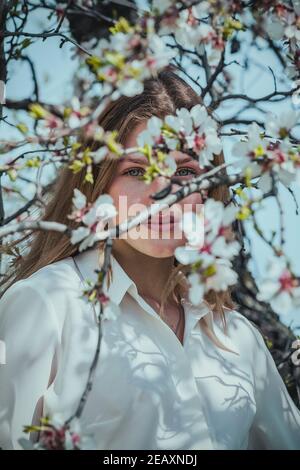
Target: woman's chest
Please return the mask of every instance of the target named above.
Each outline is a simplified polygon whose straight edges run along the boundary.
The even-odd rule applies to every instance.
[[[247,436],[255,411],[253,384],[250,371],[245,370],[244,364],[235,361],[223,354],[217,354],[214,346],[210,349],[201,336],[192,333],[186,338],[183,346],[170,328],[160,320],[133,308],[122,312],[123,317],[116,321],[104,320],[102,324],[100,348],[92,386],[82,417],[88,429],[102,429],[109,434],[110,425],[112,434],[116,435],[122,428],[131,427],[138,417],[155,434],[162,433],[161,439],[178,431],[200,433],[199,422],[205,423],[216,448],[239,448]],[[69,410],[69,414],[75,410],[86,385],[97,346],[98,332],[96,324],[77,321],[76,325],[71,323],[65,331],[65,347],[60,359],[58,374],[53,386],[56,394],[60,410]]]

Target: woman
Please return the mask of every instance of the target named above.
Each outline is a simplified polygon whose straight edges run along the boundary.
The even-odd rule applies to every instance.
[[[105,282],[105,292],[121,312],[116,321],[103,320],[100,356],[90,392],[80,419],[82,433],[93,435],[95,449],[300,449],[300,413],[291,399],[260,333],[251,322],[237,312],[228,292],[206,295],[204,302],[195,308],[189,301],[183,271],[176,267],[173,249],[184,244],[184,237],[162,237],[166,229],[175,230],[176,218],[184,204],[192,204],[193,208],[202,202],[201,194],[195,193],[173,206],[175,223],[165,222],[170,211],[164,211],[159,226],[159,215],[154,217],[153,231],[159,234],[155,237],[134,237],[130,234],[113,240],[111,263],[111,283]],[[97,329],[91,307],[81,295],[83,279],[96,279],[95,270],[101,266],[102,244],[82,253],[67,238],[56,232],[40,232],[35,234],[28,255],[15,263],[16,276],[0,301],[0,338],[6,342],[7,364],[0,369],[0,447],[18,450],[23,425],[37,423],[42,415],[58,414],[66,420],[75,413],[85,387],[97,344]],[[70,225],[67,216],[71,211],[74,188],[78,188],[93,203],[101,193],[110,194],[119,210],[117,223],[128,217],[120,207],[120,196],[127,196],[128,206],[134,203],[149,205],[154,201],[149,196],[169,183],[163,176],[147,185],[138,178],[146,170],[142,155],[134,154],[116,161],[105,160],[93,168],[94,184],[84,184],[84,172],[75,174],[63,167],[52,198],[46,208],[44,220],[53,220]],[[168,68],[155,79],[146,80],[143,93],[132,98],[122,97],[109,105],[100,117],[99,124],[106,130],[118,130],[118,140],[127,148],[135,146],[137,137],[152,115],[162,118],[181,107],[190,108],[201,101],[193,89]],[[197,163],[180,152],[174,152],[177,167],[175,175],[184,182],[201,172]],[[227,188],[221,187],[210,192],[208,196],[224,202],[228,200]],[[222,153],[213,159],[216,165],[223,161]],[[143,235],[148,228],[144,223],[140,228]]]

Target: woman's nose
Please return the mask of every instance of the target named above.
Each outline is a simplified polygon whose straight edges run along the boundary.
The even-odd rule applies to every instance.
[[[158,175],[150,185],[150,190],[149,192],[151,195],[161,191],[167,187],[170,183],[170,179],[162,175]]]
[[[162,175],[158,175],[154,180],[149,186],[149,191],[148,196],[152,203],[153,199],[149,196],[152,196],[162,191],[168,187],[169,185],[170,187],[171,182],[170,178],[166,177]],[[172,186],[172,187],[169,193],[167,194],[171,194],[174,193],[179,189],[181,188],[181,185],[174,182],[173,181]]]

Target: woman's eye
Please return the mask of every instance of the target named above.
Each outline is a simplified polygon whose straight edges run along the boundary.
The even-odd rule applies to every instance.
[[[125,171],[124,174],[125,175],[129,175],[134,177],[141,176],[142,176],[145,170],[142,168],[137,167],[135,168],[131,168]],[[176,173],[183,177],[186,176],[187,176],[190,174],[196,174],[196,172],[194,169],[186,167],[187,168],[182,168],[177,170]]]
[[[191,174],[196,174],[196,171],[194,169],[190,168],[182,168],[178,170],[177,170],[176,174],[178,172],[184,172],[189,171],[193,173]],[[189,174],[187,173],[182,173],[178,176],[186,176]]]
[[[125,175],[128,174],[131,176],[139,176],[142,174],[138,172],[143,172],[145,171],[141,168],[132,168],[124,172]]]

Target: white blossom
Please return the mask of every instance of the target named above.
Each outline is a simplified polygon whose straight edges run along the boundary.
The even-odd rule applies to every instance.
[[[156,139],[160,136],[162,131],[161,130],[163,123],[163,121],[157,117],[156,116],[152,116],[147,122],[147,128],[138,134],[137,141],[138,146],[145,147],[143,146],[148,145],[153,146],[155,143]]]
[[[263,140],[259,126],[254,122],[248,127],[248,134],[247,138],[235,143],[232,149],[232,154],[238,158],[237,164],[242,168],[249,165],[249,163],[259,157],[266,155],[267,141]]]
[[[157,11],[159,15],[163,14],[172,4],[173,3],[172,0],[153,0],[152,3],[152,9],[155,13]]]
[[[181,263],[186,265],[190,264],[195,266],[197,270],[188,276],[191,284],[189,296],[190,294],[190,301],[196,305],[202,300],[204,293],[210,290],[221,291],[226,290],[227,286],[237,283],[237,274],[233,271],[231,259],[239,253],[240,246],[237,241],[232,241],[227,239],[227,230],[231,224],[235,219],[238,209],[232,205],[228,205],[225,209],[221,202],[209,198],[204,205],[204,219],[202,214],[190,212],[183,215],[181,222],[181,229],[184,233],[187,240],[186,245],[175,248],[175,257]]]
[[[207,23],[200,22],[197,20],[207,16],[209,12],[209,2],[204,1],[197,5],[193,5],[190,9],[185,9],[181,11],[176,19],[173,23],[163,21],[158,34],[162,35],[174,33],[176,41],[183,47],[189,47],[198,45],[202,40],[207,39],[209,34],[214,32],[213,28]]]
[[[261,177],[258,188],[268,193],[272,186],[272,182],[270,174],[271,169],[275,173],[280,181],[288,188],[293,181],[300,185],[300,158],[299,149],[293,146],[290,141],[286,138],[281,141],[273,142],[262,137],[259,127],[255,122],[249,126],[247,139],[236,143],[232,149],[232,154],[240,158],[234,163],[242,168],[260,165],[265,174]],[[274,135],[281,133],[286,133],[291,126],[293,126],[297,116],[292,113],[290,117],[287,113],[282,115],[282,126],[280,129],[280,119],[272,117],[268,125],[268,131]]]
[[[156,34],[152,34],[149,38],[148,43],[148,53],[147,51],[148,59],[148,63],[151,58],[151,64],[152,70],[158,70],[169,64],[172,58],[176,57],[176,50],[173,49],[166,46],[165,39],[161,38]]]
[[[230,285],[234,285],[238,280],[238,274],[232,268],[231,262],[227,259],[216,259],[215,264],[216,262],[216,273],[212,276],[208,277],[206,281],[206,289],[207,291],[211,289],[217,291],[225,291]]]
[[[274,40],[281,40],[284,34],[284,25],[280,19],[276,15],[272,14],[274,15],[268,15],[267,19],[266,20],[266,31],[270,37],[270,38]]]
[[[87,206],[85,205],[86,199],[84,195],[76,188],[74,192],[73,204],[75,209],[69,217],[70,219],[74,219],[83,223],[83,225],[72,231],[71,241],[72,245],[81,242],[79,246],[79,251],[82,251],[93,245],[96,240],[98,240],[97,235],[98,231],[103,230],[106,223],[111,221],[116,216],[117,212],[110,195],[106,194],[100,195],[93,205]]]
[[[86,205],[87,200],[85,195],[81,193],[81,191],[76,188],[74,190],[74,195],[72,199],[72,202],[75,207],[80,210],[84,208]]]
[[[290,109],[290,110],[283,112],[279,115],[275,115],[274,113],[268,113],[266,117],[266,122],[265,126],[266,132],[269,136],[278,138],[282,138],[286,137],[293,128],[299,121],[300,113]]]
[[[203,284],[201,282],[201,277],[199,273],[193,273],[188,276],[188,280],[190,284],[189,292],[188,296],[193,305],[199,305],[203,300],[204,294],[205,292]]]
[[[179,143],[179,139],[185,139],[185,144],[188,149],[191,149],[199,155],[198,160],[200,166],[208,165],[213,158],[214,154],[219,154],[222,149],[221,141],[217,134],[217,123],[207,112],[205,106],[198,104],[189,110],[185,108],[178,108],[175,115],[167,115],[163,120],[155,116],[152,117],[148,120],[146,129],[139,133],[137,140],[138,145],[142,147],[146,145],[154,146],[158,139],[163,139],[169,150],[176,150]],[[166,132],[164,132],[164,124],[173,131],[172,137]]]
[[[121,312],[119,306],[114,303],[114,302],[111,301],[109,302],[103,306],[103,319],[112,320],[112,321],[117,320]]]
[[[213,158],[213,154],[219,154],[222,149],[222,145],[217,133],[217,125],[214,119],[209,116],[204,105],[197,104],[189,110],[182,108],[176,110],[176,116],[172,115],[166,116],[165,120],[166,124],[172,128],[175,132],[180,133],[182,138],[184,135],[188,147],[194,151],[199,155],[199,165],[202,166],[208,165]]]
[[[122,95],[131,97],[141,93],[144,88],[144,80],[156,74],[162,68],[169,64],[171,60],[176,54],[176,50],[167,46],[165,40],[156,34],[154,26],[154,18],[145,18],[145,27],[146,37],[142,37],[139,30],[136,31],[134,26],[127,32],[117,32],[110,35],[108,39],[101,38],[93,52],[96,57],[100,57],[103,63],[99,66],[99,70],[104,81],[102,93],[105,94],[111,93],[111,99],[116,100]],[[140,42],[142,51],[138,59],[134,58],[132,51],[132,44],[137,41]]]
[[[299,279],[298,281],[286,265],[286,261],[282,258],[276,258],[268,263],[266,276],[263,279],[258,285],[259,292],[257,296],[258,300],[269,302],[274,311],[279,314],[284,314],[293,308],[300,307],[300,290]]]

